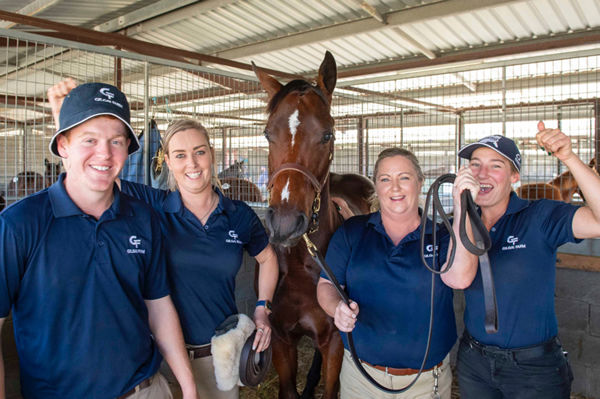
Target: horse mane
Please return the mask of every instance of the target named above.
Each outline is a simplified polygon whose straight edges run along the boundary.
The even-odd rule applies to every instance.
[[[289,82],[280,90],[272,97],[267,106],[267,111],[270,115],[274,111],[278,104],[289,94],[293,92],[299,92],[303,94],[310,90],[314,90],[326,106],[330,104],[327,98],[319,87],[311,84],[304,80],[297,79]]]

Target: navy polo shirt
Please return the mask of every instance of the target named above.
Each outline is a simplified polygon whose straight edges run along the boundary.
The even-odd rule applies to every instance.
[[[69,197],[63,185],[64,173],[54,185],[12,205],[0,215],[0,317],[7,317],[12,308],[16,342],[20,363],[22,392],[26,398],[114,398],[126,392],[145,379],[156,373],[162,359],[149,329],[147,309],[144,300],[158,299],[169,294],[164,259],[160,250],[162,244],[158,220],[152,209],[142,202],[114,190],[114,202],[98,221],[82,212]]]
[[[384,230],[380,213],[351,217],[334,234],[328,246],[326,260],[340,284],[344,285],[350,298],[359,304],[360,310],[355,328],[352,333],[359,358],[372,364],[397,368],[419,368],[425,353],[430,312],[431,274],[423,265],[420,258],[420,227],[405,236],[399,244],[395,245]],[[448,353],[456,340],[456,328],[453,307],[453,293],[436,274],[435,281],[435,302],[434,325],[430,351],[425,367],[430,368],[442,361]],[[448,234],[444,229],[437,227],[438,248],[437,269],[445,263],[448,249]],[[432,267],[432,224],[429,220],[426,229],[426,257]],[[344,344],[348,350],[346,334],[341,333]]]
[[[219,204],[203,226],[196,216],[184,206],[179,191],[170,192],[156,189],[140,184],[122,181],[120,186],[123,191],[148,203],[159,213],[166,251],[168,276],[171,285],[172,297],[179,314],[186,343],[196,345],[209,343],[217,326],[229,316],[238,313],[235,301],[235,278],[242,264],[244,248],[252,257],[257,255],[268,245],[268,237],[259,219],[253,210],[244,202],[231,200],[218,191]]]
[[[469,288],[465,290],[466,306],[464,317],[466,328],[475,339],[485,344],[506,348],[516,348],[539,344],[555,336],[558,330],[554,307],[554,301],[557,248],[564,243],[581,241],[574,238],[572,227],[573,216],[579,208],[563,202],[548,200],[527,201],[520,198],[512,192],[506,212],[491,229],[492,246],[488,253],[492,270],[497,299],[499,330],[494,334],[486,334],[484,323],[485,311],[480,270]]]

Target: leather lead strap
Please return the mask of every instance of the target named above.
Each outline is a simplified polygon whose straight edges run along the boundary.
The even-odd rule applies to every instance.
[[[239,371],[240,381],[246,386],[256,386],[261,382],[262,382],[270,367],[272,355],[272,351],[271,346],[261,352],[257,352],[251,348],[255,338],[256,332],[255,330],[246,341],[242,349],[240,358]]]

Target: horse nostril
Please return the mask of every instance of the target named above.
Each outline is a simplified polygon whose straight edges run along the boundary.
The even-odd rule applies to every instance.
[[[308,218],[305,214],[301,212],[298,217],[297,220],[296,232],[304,232],[306,229],[308,225]]]

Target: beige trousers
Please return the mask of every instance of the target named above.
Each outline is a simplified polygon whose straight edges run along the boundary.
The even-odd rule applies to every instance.
[[[159,372],[154,375],[151,385],[131,395],[126,399],[173,399],[168,383],[163,375]]]
[[[217,388],[215,375],[212,360],[212,356],[202,358],[194,359],[191,363],[198,394],[200,398],[217,399],[239,399],[239,387],[237,386],[228,391],[221,391]],[[165,361],[163,361],[161,365],[161,373],[163,373],[171,384],[178,384],[173,374]]]
[[[340,378],[340,393],[341,399],[431,399],[433,395],[434,380],[433,371],[423,372],[416,384],[412,386],[409,390],[401,394],[389,394],[384,392],[373,386],[370,382],[365,379],[356,367],[352,359],[349,351],[345,349]],[[363,364],[365,369],[377,382],[386,387],[394,389],[399,389],[409,384],[414,379],[415,375],[402,376],[395,376],[389,375],[384,372]],[[448,355],[444,360],[442,366],[437,368],[438,374],[438,393],[441,399],[451,399],[451,394],[452,372],[451,372]]]

